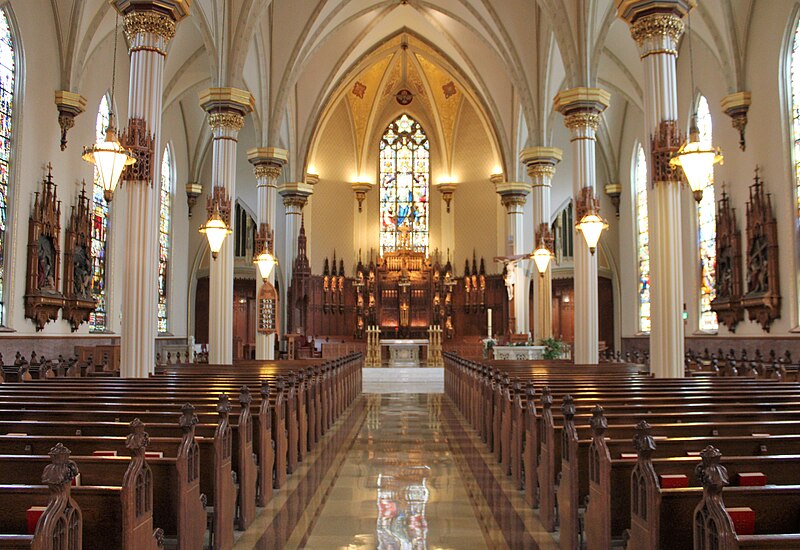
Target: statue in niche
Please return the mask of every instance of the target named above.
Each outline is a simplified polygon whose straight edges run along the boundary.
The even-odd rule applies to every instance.
[[[55,285],[54,267],[55,263],[55,249],[52,240],[47,235],[40,235],[38,242],[38,282],[40,290],[56,290]]]
[[[73,274],[74,278],[73,282],[75,295],[79,297],[88,298],[91,292],[92,274],[92,268],[90,258],[85,246],[75,246],[73,254]]]
[[[764,235],[760,235],[751,242],[750,250],[748,255],[750,263],[748,271],[748,289],[750,293],[766,292],[769,288],[769,272],[768,268],[769,256],[769,245]]]

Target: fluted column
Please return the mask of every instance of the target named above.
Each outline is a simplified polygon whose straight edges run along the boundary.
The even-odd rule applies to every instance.
[[[658,377],[682,377],[684,356],[683,289],[681,205],[681,173],[670,168],[669,161],[682,142],[678,119],[676,69],[679,41],[684,29],[683,18],[695,4],[695,0],[661,0],[656,3],[644,0],[616,0],[618,15],[630,25],[632,37],[639,47],[645,75],[645,132],[651,139],[650,188],[648,196],[650,242],[651,324],[650,346],[651,370]]]
[[[565,124],[570,131],[574,166],[573,171],[573,193],[575,208],[575,220],[579,221],[582,214],[580,207],[583,199],[596,197],[596,162],[595,158],[596,132],[601,114],[609,104],[610,94],[603,89],[579,87],[559,92],[554,99],[555,109],[565,117]],[[576,363],[583,364],[593,364],[598,362],[599,358],[598,276],[597,253],[591,255],[583,235],[576,234],[574,238],[574,330],[575,334],[573,356]]]
[[[146,377],[153,371],[155,362],[155,340],[157,332],[158,224],[161,154],[161,127],[163,75],[168,43],[174,37],[177,22],[189,15],[189,2],[176,0],[141,1],[117,0],[112,4],[124,18],[124,28],[129,44],[130,68],[128,111],[130,128],[141,127],[137,164],[125,177],[127,227],[124,285],[122,293],[121,356],[121,377]]]
[[[525,222],[523,208],[532,186],[525,182],[503,182],[493,177],[496,191],[501,196],[501,202],[506,210],[506,236],[509,247],[508,254],[514,256],[531,252],[524,249],[524,240]],[[513,316],[509,321],[509,329],[512,334],[524,334],[529,332],[527,313],[528,303],[528,296],[524,265],[524,261],[516,261],[513,266],[514,272]]]
[[[556,166],[562,159],[562,149],[550,147],[531,147],[523,150],[520,155],[520,160],[526,165],[528,174],[532,183],[531,199],[533,208],[534,250],[538,247],[541,233],[547,243],[552,245],[552,234],[550,228],[551,206],[551,188]],[[552,336],[552,260],[545,273],[536,277],[533,300],[534,304],[534,316],[531,329],[534,341],[538,341]]]
[[[213,188],[223,188],[229,199],[234,202],[236,195],[236,156],[238,141],[238,134],[244,124],[244,117],[253,110],[255,101],[250,92],[234,88],[209,88],[200,94],[200,105],[206,110],[213,137],[213,153],[212,184]],[[209,283],[209,364],[231,364],[233,360],[233,290],[234,250],[233,239],[226,238],[217,258],[211,260]],[[231,219],[226,221],[232,226]]]
[[[277,181],[288,158],[288,153],[285,149],[273,148],[254,148],[247,151],[248,160],[253,166],[256,179],[258,207],[257,214],[257,221],[259,228],[265,223],[274,232],[276,225],[277,201]],[[269,360],[274,359],[275,334],[266,335],[256,332],[256,360]],[[263,282],[260,277],[256,277],[256,296],[258,296]],[[275,284],[275,270],[269,277],[270,283]]]
[[[297,254],[297,243],[303,210],[313,192],[313,185],[303,182],[290,182],[278,187],[278,193],[282,196],[285,209],[285,247],[284,272],[287,282],[287,286],[291,282],[294,260]]]

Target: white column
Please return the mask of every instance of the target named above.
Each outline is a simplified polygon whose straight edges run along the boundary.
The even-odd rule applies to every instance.
[[[662,0],[656,4],[646,1],[616,0],[618,15],[630,25],[632,37],[638,44],[645,74],[645,132],[651,139],[651,160],[649,170],[651,181],[648,198],[650,242],[651,318],[650,353],[652,372],[658,377],[682,377],[684,357],[683,290],[681,205],[681,172],[670,169],[669,160],[681,145],[682,139],[678,121],[676,71],[678,44],[684,29],[683,18],[695,4],[694,0]]]
[[[288,159],[288,151],[277,148],[254,148],[247,151],[248,161],[253,164],[257,187],[257,197],[258,201],[257,220],[259,227],[265,223],[273,232],[276,226],[277,206],[277,182],[282,170]],[[256,332],[256,360],[270,360],[274,359],[275,334],[266,335]],[[258,296],[263,283],[261,277],[256,276],[256,296]],[[271,285],[275,283],[275,271],[273,271],[269,278]]]
[[[303,210],[313,192],[313,185],[303,182],[290,182],[278,187],[278,193],[282,196],[285,209],[285,248],[284,271],[287,287],[291,284],[293,266],[297,253],[297,246]]]
[[[533,208],[534,250],[538,247],[541,237],[552,251],[553,237],[550,228],[551,206],[551,187],[556,165],[562,160],[562,149],[550,147],[531,147],[523,150],[520,155],[520,159],[527,167],[527,171],[532,183],[531,199]],[[533,300],[534,304],[534,316],[531,329],[535,342],[552,336],[552,260],[545,273],[539,276],[537,271]]]
[[[610,94],[603,89],[579,87],[559,92],[555,99],[555,109],[565,116],[565,124],[570,131],[574,166],[573,173],[573,193],[575,209],[575,221],[579,221],[584,212],[581,209],[584,201],[594,199],[596,195],[596,162],[595,158],[596,132],[601,114],[609,104]],[[591,254],[583,236],[576,232],[574,239],[574,326],[575,336],[573,356],[577,364],[596,364],[599,359],[599,341],[598,282],[597,253]]]
[[[525,221],[523,209],[527,196],[531,190],[531,184],[523,182],[502,182],[493,177],[496,191],[501,197],[501,202],[507,211],[506,235],[509,246],[508,254],[514,256],[530,253],[524,249],[524,241]],[[524,261],[520,260],[514,263],[514,276],[513,323],[509,322],[512,334],[529,334],[529,327],[527,322],[528,294],[527,282],[525,276]]]
[[[238,141],[238,134],[244,124],[244,117],[253,110],[255,100],[250,92],[233,88],[209,88],[200,94],[200,104],[208,113],[208,122],[212,130],[213,148],[212,187],[224,189],[232,204],[236,200],[236,157]],[[217,258],[210,261],[209,294],[209,364],[233,364],[233,293],[234,247],[232,238],[226,238]],[[232,226],[232,220],[228,219],[228,224]]]
[[[159,204],[163,75],[168,43],[174,36],[177,22],[189,14],[188,3],[176,0],[145,1],[133,3],[129,0],[116,0],[113,5],[124,17],[124,29],[129,42],[130,72],[128,111],[130,129],[139,126],[143,131],[138,136],[126,135],[126,146],[142,145],[136,152],[138,162],[128,171],[125,179],[127,232],[124,286],[122,293],[121,356],[121,377],[146,377],[153,371],[155,362],[155,340],[157,333],[157,297]]]

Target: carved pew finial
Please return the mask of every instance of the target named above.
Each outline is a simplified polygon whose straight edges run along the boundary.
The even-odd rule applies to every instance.
[[[82,512],[71,496],[71,482],[79,473],[77,465],[70,458],[70,450],[58,442],[49,452],[51,463],[45,467],[42,477],[42,482],[48,486],[50,493],[50,499],[46,508],[36,526],[32,548],[82,548]]]
[[[239,399],[240,405],[249,405],[252,401],[252,397],[248,385],[243,385],[240,391]]]
[[[542,405],[543,409],[551,409],[553,401],[552,395],[550,390],[548,386],[545,386],[542,391]]]
[[[132,451],[133,456],[138,457],[140,454],[143,458],[146,447],[149,445],[149,435],[144,431],[145,427],[144,423],[140,419],[136,418],[130,423],[131,433],[127,436],[126,447],[127,448]]]
[[[655,439],[650,434],[651,427],[646,420],[641,420],[636,427],[636,433],[633,439],[634,446],[639,456],[639,460],[649,460],[656,449]]]
[[[573,422],[574,417],[576,410],[573,397],[568,394],[563,397],[562,402],[562,413],[564,416],[566,422]]]
[[[42,482],[50,487],[51,492],[60,491],[66,483],[68,486],[72,479],[76,477],[79,472],[77,466],[74,461],[70,460],[71,451],[59,442],[48,453],[52,462],[45,467],[42,477]]]
[[[729,484],[727,469],[720,464],[721,452],[709,444],[700,454],[702,461],[695,469],[695,474],[703,486],[705,491],[715,494],[721,493],[723,488]]]
[[[604,415],[604,409],[599,405],[595,405],[592,410],[592,418],[589,420],[593,435],[596,438],[602,438],[608,427],[608,422]]]
[[[183,432],[186,433],[194,430],[195,425],[198,423],[198,418],[195,413],[195,409],[193,405],[188,402],[181,407],[181,416],[179,420],[179,424]]]
[[[231,409],[230,401],[227,394],[222,393],[219,397],[219,401],[216,409],[220,417],[227,416]]]

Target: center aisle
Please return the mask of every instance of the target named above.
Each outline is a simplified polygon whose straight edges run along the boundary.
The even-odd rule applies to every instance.
[[[555,542],[542,528],[534,512],[528,508],[497,468],[486,464],[490,457],[461,420],[445,395],[436,393],[422,394],[397,393],[393,394],[364,394],[319,455],[310,456],[304,471],[298,471],[305,479],[289,487],[289,496],[272,503],[238,542],[236,548],[305,548],[310,550],[359,549],[414,550],[433,549],[557,548]]]

